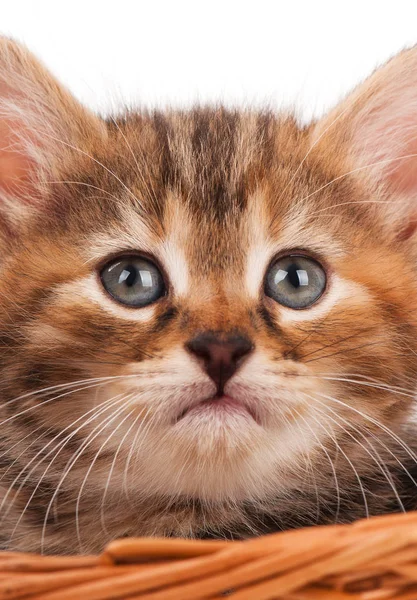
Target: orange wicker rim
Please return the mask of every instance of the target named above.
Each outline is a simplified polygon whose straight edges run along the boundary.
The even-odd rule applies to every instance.
[[[209,541],[150,538],[133,538],[114,541],[108,545],[102,555],[62,557],[6,552],[0,553],[0,600],[34,599],[39,600],[98,600],[111,599],[172,600],[230,598],[237,600],[349,600],[377,600],[381,599],[417,600],[417,513],[377,517],[352,524],[315,527],[278,533],[245,541]]]

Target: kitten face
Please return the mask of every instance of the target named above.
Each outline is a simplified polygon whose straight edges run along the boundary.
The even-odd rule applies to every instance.
[[[42,141],[30,139],[30,176],[4,181],[4,197],[13,209],[4,223],[4,254],[0,284],[1,304],[3,453],[7,455],[2,484],[6,534],[14,547],[37,548],[65,551],[100,548],[109,537],[147,533],[200,535],[205,531],[261,530],[243,508],[251,506],[279,521],[280,511],[292,517],[288,499],[303,495],[301,521],[308,522],[318,480],[322,497],[360,495],[362,511],[373,499],[362,496],[361,478],[387,477],[378,465],[392,439],[384,435],[388,427],[398,433],[411,410],[417,363],[415,302],[417,297],[413,221],[404,217],[400,224],[385,211],[383,192],[370,180],[355,176],[350,149],[324,133],[328,124],[300,128],[292,118],[219,108],[135,114],[102,122],[65,104],[71,131],[47,132]],[[302,264],[310,286],[316,272],[321,287],[305,307],[289,307],[270,287],[276,264]],[[144,306],[127,305],[104,287],[106,269],[117,268],[127,256],[123,279],[109,275],[109,285],[118,285],[132,274],[132,265],[140,264],[150,291]],[[102,509],[101,526],[84,528],[98,506]],[[149,513],[149,503],[158,504],[160,512],[145,524],[141,516]],[[121,521],[112,513],[114,501],[129,515]],[[176,507],[185,502],[194,507],[178,516]],[[194,517],[196,502],[204,516]],[[44,150],[53,138],[55,150]]]

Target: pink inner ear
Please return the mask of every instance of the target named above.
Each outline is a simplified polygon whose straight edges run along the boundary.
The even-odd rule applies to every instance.
[[[404,86],[396,89],[394,94],[388,90],[384,96],[374,99],[372,109],[367,109],[364,114],[359,113],[356,128],[353,147],[357,153],[356,164],[359,169],[364,169],[365,177],[368,173],[373,180],[382,183],[388,194],[387,200],[394,202],[396,206],[395,212],[398,217],[402,217],[403,222],[398,234],[398,240],[406,240],[412,237],[417,231],[417,105],[414,99],[415,94],[414,90]]]
[[[396,162],[401,163],[396,169],[392,168],[392,171],[388,178],[388,182],[392,185],[393,189],[397,190],[406,195],[409,196],[417,192],[417,156],[401,159]],[[410,154],[413,153],[411,149]],[[417,197],[416,199],[416,206],[417,204]]]
[[[402,211],[406,220],[397,237],[399,241],[405,241],[413,236],[417,229],[417,156],[409,156],[408,158],[400,159],[401,153],[398,158],[392,166],[386,180],[390,189],[396,194],[401,195],[397,202],[403,202],[405,210]],[[402,155],[414,154],[417,149],[417,145],[415,148],[408,147]]]
[[[13,133],[14,127],[19,127],[19,124],[3,120],[0,124],[0,203],[2,190],[9,195],[14,195],[18,196],[26,201],[30,201],[31,193],[31,188],[33,188],[33,181],[31,181],[31,175],[33,175],[33,161],[21,151],[16,146]]]
[[[404,92],[402,99],[406,105],[402,105],[397,101],[387,106],[379,104],[357,121],[353,145],[354,151],[360,159],[357,166],[364,169],[368,163],[371,175],[372,171],[380,180],[385,182],[392,190],[405,195],[412,194],[417,188],[417,111],[412,98],[408,98],[408,94]]]
[[[31,161],[27,158],[19,147],[19,134],[23,129],[22,123],[15,119],[3,116],[0,120],[0,196],[2,190],[11,195],[25,193],[29,182],[29,176],[31,169]],[[20,94],[11,88],[5,81],[0,81],[0,99],[7,99],[11,97],[16,99],[20,98]]]
[[[402,95],[403,104],[397,102],[392,106],[391,110],[394,114],[394,118],[386,115],[387,124],[382,123],[382,129],[380,143],[385,144],[386,148],[384,152],[388,159],[393,158],[392,163],[387,164],[388,182],[395,189],[406,195],[414,194],[417,190],[417,112],[414,100],[414,91],[411,98],[407,97],[411,94],[409,92]]]

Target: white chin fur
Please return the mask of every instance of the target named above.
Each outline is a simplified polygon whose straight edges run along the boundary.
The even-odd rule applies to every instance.
[[[142,451],[147,457],[139,462],[131,474],[130,482],[133,487],[146,490],[150,495],[187,496],[213,502],[219,501],[238,502],[245,500],[261,499],[272,493],[285,491],[292,484],[292,478],[287,468],[290,463],[292,470],[302,467],[306,449],[304,445],[306,440],[293,432],[284,432],[279,444],[271,432],[267,432],[258,426],[247,426],[233,433],[223,425],[223,429],[217,424],[200,423],[200,427],[192,427],[191,422],[189,427],[174,428],[163,436],[164,443],[158,435],[148,441]],[[285,459],[289,447],[292,448],[292,459],[289,464]],[[242,425],[237,418],[234,426]]]
[[[212,410],[208,409],[193,411],[180,418],[183,410],[195,406],[214,393],[213,386],[196,363],[179,351],[161,361],[161,366],[154,364],[152,374],[147,373],[146,363],[130,366],[125,386],[128,393],[135,392],[135,399],[129,409],[136,404],[145,416],[124,441],[120,455],[122,468],[126,467],[126,455],[131,453],[127,484],[130,493],[135,497],[142,496],[145,489],[147,496],[187,496],[213,502],[238,502],[265,498],[272,493],[283,492],[293,486],[295,477],[302,476],[306,469],[306,458],[320,442],[321,433],[313,414],[303,403],[303,386],[311,392],[312,384],[304,377],[289,380],[285,375],[268,371],[268,358],[258,351],[226,387],[226,393],[250,407],[260,417],[255,420],[248,412]],[[130,418],[109,443],[115,450],[131,422]],[[136,371],[138,379],[131,375]],[[138,428],[140,435],[135,439]],[[272,398],[271,390],[276,390]]]
[[[305,469],[305,458],[317,442],[307,427],[300,431],[300,425],[283,426],[280,430],[274,429],[268,430],[258,424],[250,417],[240,414],[231,414],[222,419],[208,412],[197,417],[185,417],[176,424],[149,432],[142,441],[129,476],[130,489],[139,491],[145,489],[149,495],[187,496],[208,501],[240,502],[244,500],[262,499],[272,493],[288,489],[293,481],[292,473]]]

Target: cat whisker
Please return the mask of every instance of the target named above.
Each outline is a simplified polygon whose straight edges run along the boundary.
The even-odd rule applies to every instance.
[[[20,444],[26,439],[31,436],[37,431],[43,427],[42,424],[34,430],[31,430],[29,434],[20,439],[12,445],[8,447],[7,451],[0,455],[0,459],[7,454],[9,454],[11,449]],[[58,388],[63,389],[74,384],[60,384],[57,386],[52,386],[49,388],[28,394],[27,394],[17,399],[25,398],[39,392],[44,393],[46,389],[49,392],[53,392]],[[7,473],[10,468],[10,466],[2,475],[0,478],[0,482]],[[40,436],[32,441],[29,447],[38,440]],[[43,407],[44,402],[41,402],[35,406]],[[77,388],[76,390],[72,390],[72,393],[75,393],[81,389],[85,388]],[[27,448],[17,457],[18,459],[23,453],[27,451]],[[78,385],[81,381],[77,381],[74,385]],[[42,435],[46,435],[49,430],[48,430]],[[88,380],[82,380],[85,381],[92,381],[92,379]]]
[[[7,500],[10,493],[23,475],[36,460],[40,456],[44,453],[47,448],[57,440],[77,423],[91,414],[89,418],[62,440],[55,444],[49,452],[38,461],[26,475],[16,491],[15,498],[38,466],[59,448],[58,454],[66,444],[84,427],[108,409],[112,407],[120,395],[103,402],[100,406],[91,409],[79,417],[56,435],[36,453],[15,478],[9,487],[0,504],[0,513],[3,519],[7,516],[13,502],[11,502],[8,509],[5,514],[2,514],[3,507]],[[55,459],[57,455],[56,453],[52,460],[43,474],[31,496],[27,505],[27,507],[34,496],[48,470]]]
[[[316,500],[316,523],[318,523],[320,518],[320,502],[319,489],[317,483],[317,479],[315,475],[315,470],[312,461],[308,452],[304,451],[302,453],[304,457],[306,466],[308,466],[310,472],[313,480],[313,484],[315,492]],[[297,411],[295,407],[292,407],[292,411],[294,411],[302,421],[307,424],[305,419],[302,416],[299,411]],[[305,439],[305,435],[300,425],[295,421],[301,436]],[[287,418],[284,418],[284,421],[290,426],[292,425]],[[305,444],[306,448],[308,446]]]
[[[137,169],[136,173],[140,178],[146,189],[149,197],[153,199],[155,203],[158,203],[155,191],[152,187],[152,190],[147,183],[142,173],[142,170],[139,164],[136,156],[132,149],[132,148],[121,128],[114,117],[111,117],[112,122],[116,127],[123,139],[126,146],[130,152],[134,160]]]
[[[332,473],[335,484],[337,503],[336,512],[334,521],[337,522],[340,511],[341,499],[340,488],[335,465],[328,452],[326,448],[306,419],[301,415],[301,413],[294,408],[294,410],[298,416],[304,423],[314,437],[324,453],[329,463]]]
[[[104,384],[110,382],[101,382],[99,383],[93,384],[74,389],[52,397],[42,401],[33,406],[27,408],[9,417],[0,423],[0,427],[1,426],[28,413],[45,406],[45,405],[71,395],[89,389],[97,388],[106,385]]]
[[[90,188],[100,192],[113,199],[118,203],[120,203],[120,199],[104,189],[94,185],[84,182],[69,180],[50,180],[43,183],[54,185],[78,185]]]
[[[138,379],[141,375],[135,374],[131,375],[126,375],[110,377],[97,378],[97,382],[90,385],[79,387],[55,396],[46,399],[15,414],[0,422],[0,426],[1,426],[25,414],[52,402],[56,401],[64,397],[90,389],[96,389],[102,387],[111,383],[115,380],[122,380],[132,378]],[[9,402],[20,400],[39,392],[32,392],[24,395]],[[60,386],[65,388],[66,384],[60,384]],[[94,381],[93,379],[86,381]]]
[[[70,458],[63,468],[63,472],[48,505],[45,515],[43,527],[42,540],[46,531],[47,524],[52,507],[62,485],[75,463],[89,444],[93,435],[103,424],[109,424],[115,415],[113,411],[111,414],[103,418],[83,440],[80,446]],[[72,432],[63,440],[56,445],[41,462],[51,454],[55,453],[41,477],[39,484],[52,464],[63,449],[72,438],[80,431],[98,417],[104,413],[122,404],[121,408],[116,410],[121,412],[127,407],[123,406],[125,400],[125,396],[119,394],[109,400],[104,408],[90,417],[86,422],[81,424],[76,430]]]
[[[81,384],[90,383],[110,382],[114,380],[122,379],[126,378],[137,377],[134,373],[133,375],[110,376],[90,378],[68,382],[62,384],[58,384],[29,392],[27,392],[17,397],[7,401],[4,405],[7,405],[13,402],[24,400],[33,396],[39,395],[48,392],[52,392],[63,389],[71,388]],[[0,423],[1,426],[5,423]]]
[[[361,427],[364,432],[370,436],[386,450],[390,454],[400,467],[405,473],[413,484],[417,487],[417,482],[410,472],[391,449],[388,445],[383,442],[382,440],[366,427],[367,426],[362,425]],[[327,406],[326,409],[329,410],[336,416],[348,425],[352,427],[354,426],[350,423],[340,415]],[[358,427],[355,426],[354,429],[358,431]]]
[[[321,133],[314,141],[311,145],[292,176],[286,186],[285,186],[278,199],[278,201],[283,198],[285,193],[291,184],[294,180],[310,154],[317,145],[326,134],[341,118],[351,107],[348,103],[347,106],[341,111],[338,114],[332,121]]]
[[[135,413],[132,409],[117,425],[110,434],[100,446],[91,462],[87,470],[80,487],[76,502],[75,511],[75,520],[77,536],[80,548],[82,548],[81,532],[80,528],[79,517],[81,497],[89,476],[96,462],[102,451],[109,441],[120,428],[127,419]],[[129,400],[133,397],[133,393],[128,396],[124,397],[124,404],[126,404],[116,411],[112,419],[101,428],[85,447],[84,449],[71,464],[70,469],[81,456],[88,445],[110,425],[126,410],[130,407]]]
[[[346,403],[340,400],[327,395],[327,394],[320,393],[320,396],[326,399],[336,403],[354,412],[366,420],[370,422],[382,430],[398,443],[413,461],[417,463],[417,454],[411,450],[411,448],[396,434],[392,430],[382,423],[376,419],[354,407],[350,406]]]
[[[385,381],[378,379],[369,375],[366,375],[362,373],[354,372],[353,373],[344,371],[342,374],[343,377],[350,377],[361,378],[367,381],[383,385],[385,384],[388,385]],[[340,371],[336,372],[324,372],[320,372],[315,375],[320,376],[338,377],[341,376]],[[400,388],[406,391],[412,391],[411,388]],[[413,378],[408,376],[409,381],[413,383]],[[408,379],[406,375],[402,375],[402,378]]]
[[[325,212],[328,210],[332,210],[339,207],[343,206],[354,205],[361,205],[374,204],[379,205],[384,204],[388,204],[393,203],[388,200],[384,201],[384,200],[379,199],[377,200],[363,200],[349,201],[341,203],[335,204],[331,206],[318,210],[314,212],[310,213],[310,216],[316,216],[318,213]],[[336,180],[334,180],[330,183],[332,183]],[[347,175],[351,173],[345,174]],[[374,165],[369,165],[372,166]],[[328,186],[323,186],[326,187]],[[324,188],[319,188],[322,189]]]
[[[375,383],[367,381],[361,381],[356,379],[352,379],[344,377],[336,377],[318,376],[312,375],[312,378],[317,378],[322,380],[335,381],[350,383],[363,386],[390,392],[400,395],[412,398],[416,398],[416,393],[397,386],[393,386]]]
[[[144,437],[151,427],[156,416],[151,416],[149,422],[146,421],[148,416],[151,411],[152,406],[149,406],[143,416],[142,421],[136,432],[131,445],[126,461],[123,474],[123,481],[122,486],[126,499],[129,501],[128,475],[130,464],[132,460],[134,452],[137,456],[139,455],[140,443],[138,446],[137,444],[140,436]]]
[[[283,353],[283,358],[285,359],[291,354],[298,348],[304,344],[310,337],[316,334],[321,330],[322,326],[321,324],[317,324],[319,325],[309,331],[304,338],[303,338],[293,346],[287,350]],[[299,328],[297,329],[301,330],[303,329]]]
[[[113,460],[110,466],[109,471],[104,490],[101,504],[100,513],[100,517],[102,528],[104,533],[108,534],[109,533],[106,526],[104,513],[105,511],[105,503],[114,469],[120,452],[122,448],[124,448],[125,441],[134,427],[136,426],[141,416],[140,412],[135,418],[130,426],[127,430],[120,442],[116,451],[114,455]],[[129,414],[133,414],[133,412]]]
[[[13,468],[16,463],[18,463],[19,459],[28,452],[29,449],[41,439],[46,436],[50,430],[44,431],[41,435],[34,438],[29,445],[25,446],[24,448],[16,457],[10,464],[2,473],[0,477],[1,482]],[[32,431],[10,447],[10,448],[1,455],[1,457],[9,454],[12,449],[16,446],[20,444],[34,433],[40,429],[44,429],[42,425]]]
[[[329,436],[332,440],[337,450],[345,459],[349,465],[358,483],[359,489],[361,493],[364,503],[364,507],[366,518],[370,516],[368,503],[362,481],[357,470],[350,459],[347,454],[340,445],[337,440],[334,434],[330,433],[328,429],[324,427],[323,423],[317,419],[313,416],[311,416],[319,428],[323,429],[327,436]],[[326,415],[322,413],[321,413],[325,419]]]
[[[363,171],[369,168],[377,166],[385,165],[407,159],[417,157],[417,153],[412,153],[397,157],[377,161],[351,170],[335,178],[329,182],[315,190],[315,191],[300,199],[297,203],[301,203],[338,181],[352,174]],[[355,201],[338,204],[315,211],[311,216],[318,214],[330,208],[332,209],[336,206],[342,206],[346,204],[365,204],[369,203],[386,204],[392,203],[392,201],[374,200],[376,201],[371,200],[367,201]]]
[[[331,343],[324,345],[319,348],[308,353],[300,356],[299,359],[300,360],[315,354],[323,350],[353,339],[359,336],[371,332],[374,328],[366,328],[358,331],[354,333],[339,339]],[[288,353],[289,352],[284,352],[284,359]]]
[[[389,470],[384,463],[374,446],[364,434],[356,427],[315,397],[308,395],[308,397],[327,409],[333,414],[335,418],[334,422],[366,452],[377,465],[387,480],[395,496],[401,511],[406,512],[405,508],[390,474]],[[369,451],[358,439],[353,436],[347,428],[343,426],[340,422],[343,422],[356,432],[369,445],[373,452]],[[377,441],[383,445],[380,440]],[[329,416],[330,419],[333,420],[333,418]]]
[[[291,375],[292,377],[335,381],[350,383],[378,389],[411,398],[415,398],[417,393],[415,386],[411,388],[390,384],[385,381],[359,373],[353,373],[345,372],[340,375],[340,373],[323,372],[314,374],[298,373]],[[276,370],[272,370],[271,373],[276,374]],[[406,376],[402,375],[402,379],[406,379]]]
[[[332,357],[337,355],[344,354],[355,351],[372,346],[378,345],[381,342],[377,341],[373,341],[362,345],[337,351],[328,355],[322,356],[307,360],[304,364],[306,364],[319,360],[323,360],[323,359]]]
[[[41,133],[42,135],[67,147],[80,153],[90,159],[95,163],[101,167],[116,180],[135,201],[137,204],[137,206],[143,209],[142,203],[140,201],[126,184],[110,169],[98,160],[92,156],[87,152],[76,146],[45,132],[46,131],[41,132],[37,131],[37,133]]]

